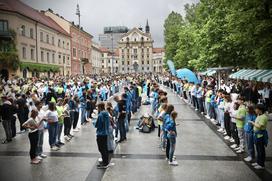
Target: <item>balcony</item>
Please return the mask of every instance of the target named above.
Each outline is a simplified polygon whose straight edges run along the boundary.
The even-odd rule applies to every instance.
[[[3,40],[12,40],[13,38],[13,36],[11,32],[9,31],[0,31],[0,39]]]

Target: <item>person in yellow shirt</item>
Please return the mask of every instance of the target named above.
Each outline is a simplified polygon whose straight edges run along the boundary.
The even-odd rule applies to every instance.
[[[254,127],[253,126],[254,134],[254,141],[256,146],[257,154],[257,162],[252,164],[252,167],[253,165],[255,169],[264,169],[265,165],[265,159],[266,155],[265,150],[265,146],[267,146],[268,142],[268,135],[267,131],[268,117],[265,113],[266,108],[262,104],[258,104],[255,109],[255,111],[257,115],[255,122],[251,121],[249,121]]]

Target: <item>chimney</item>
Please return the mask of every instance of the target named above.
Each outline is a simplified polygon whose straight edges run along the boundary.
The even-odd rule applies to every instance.
[[[48,11],[52,13],[53,13],[53,10],[50,8],[48,8]]]

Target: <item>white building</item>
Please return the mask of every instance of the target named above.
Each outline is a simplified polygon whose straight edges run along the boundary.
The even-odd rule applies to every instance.
[[[92,73],[95,74],[100,74],[102,71],[102,52],[101,52],[99,44],[95,42],[92,42],[92,46],[91,51],[92,51],[91,55],[92,69]]]

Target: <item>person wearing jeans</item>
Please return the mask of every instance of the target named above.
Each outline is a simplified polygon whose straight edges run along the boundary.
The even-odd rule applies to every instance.
[[[253,127],[251,123],[248,122],[251,121],[255,122],[256,117],[253,106],[249,106],[248,109],[245,121],[244,132],[245,130],[245,143],[248,156],[248,157],[244,159],[244,160],[248,162],[253,161],[251,160],[255,158],[254,138],[253,140],[254,133],[253,135]]]
[[[102,102],[98,104],[98,117],[96,123],[95,122],[97,141],[98,149],[101,154],[102,158],[102,163],[101,163],[96,167],[99,168],[107,168],[109,163],[109,156],[107,140],[109,134],[110,118],[109,113],[105,111],[105,104]]]
[[[51,148],[53,151],[57,151],[59,148],[58,149],[56,142],[57,144],[57,140],[58,124],[58,114],[56,110],[56,106],[54,102],[50,102],[48,105],[48,109],[49,109],[47,113],[46,114],[46,118],[48,122],[48,126],[49,140],[49,144]]]
[[[169,158],[169,165],[177,166],[178,165],[177,161],[174,161],[173,158],[175,150],[176,141],[176,137],[177,135],[175,119],[177,118],[177,112],[173,111],[171,114],[169,121],[168,121],[166,126],[165,129],[167,133],[167,139],[169,146],[170,149],[166,151],[170,152],[168,154]]]

